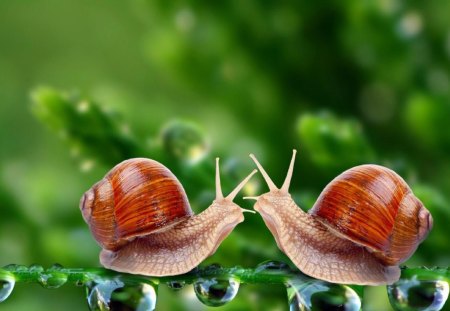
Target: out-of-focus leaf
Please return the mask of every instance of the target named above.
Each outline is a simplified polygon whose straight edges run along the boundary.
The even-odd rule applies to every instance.
[[[421,93],[415,93],[408,100],[405,109],[405,120],[411,136],[417,145],[423,145],[427,147],[427,153],[441,153],[450,150],[450,132],[449,128],[450,108],[450,103],[448,99],[435,97]]]
[[[82,160],[82,168],[87,170],[94,164],[98,162],[110,165],[114,165],[123,160],[134,156],[138,156],[141,152],[141,148],[125,127],[121,126],[119,122],[115,116],[105,111],[96,103],[77,94],[63,93],[50,88],[41,87],[33,91],[32,95],[33,103],[32,110],[38,119],[59,135],[62,139],[67,140],[74,156],[79,156]]]
[[[372,162],[374,159],[374,153],[368,141],[363,132],[361,124],[357,121],[352,119],[341,119],[327,112],[319,114],[303,114],[299,119],[297,125],[297,131],[300,137],[300,144],[307,152],[312,161],[319,169],[328,170],[339,171],[364,162]]]

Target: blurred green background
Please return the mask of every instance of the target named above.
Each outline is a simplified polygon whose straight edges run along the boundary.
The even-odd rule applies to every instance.
[[[12,263],[50,265],[56,262],[69,267],[98,266],[99,248],[91,237],[78,209],[79,197],[115,164],[126,158],[140,156],[153,158],[165,164],[177,175],[186,189],[194,210],[198,213],[209,205],[213,197],[213,158],[221,156],[224,192],[229,191],[254,167],[247,154],[255,153],[278,185],[282,183],[294,147],[299,153],[291,189],[296,200],[305,210],[311,207],[323,187],[340,172],[360,163],[378,163],[392,168],[406,179],[434,216],[435,226],[429,237],[409,261],[408,265],[449,266],[450,177],[450,1],[330,1],[326,3],[302,1],[241,1],[211,2],[120,0],[76,1],[46,0],[1,0],[0,9],[0,266]],[[288,260],[278,249],[259,215],[246,214],[246,218],[206,263],[218,262],[225,266],[252,267],[266,259]],[[18,284],[12,296],[0,306],[1,310],[79,310],[86,306],[83,288],[67,285],[56,291],[45,290],[35,284]],[[243,285],[235,300],[221,309],[226,310],[287,310],[285,288],[271,285]],[[162,310],[205,310],[189,289],[174,293],[160,285],[158,307]],[[390,310],[384,287],[366,289],[365,310]],[[242,194],[260,194],[268,189],[256,176]],[[238,203],[247,208],[252,206],[239,197]]]

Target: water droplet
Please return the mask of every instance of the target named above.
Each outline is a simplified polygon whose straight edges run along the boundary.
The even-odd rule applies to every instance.
[[[42,273],[44,270],[45,269],[41,266],[36,264],[34,264],[29,267],[29,272],[32,273]]]
[[[54,271],[58,271],[64,269],[64,268],[61,264],[57,263],[54,263],[48,270]]]
[[[236,295],[239,289],[240,284],[236,279],[232,278],[224,279],[213,278],[209,279],[201,279],[197,280],[194,284],[194,290],[198,299],[204,304],[208,306],[221,306],[231,301]]]
[[[87,288],[87,299],[90,310],[102,311],[107,310],[125,310],[148,311],[154,310],[156,305],[156,292],[153,286],[146,284],[141,284],[133,286],[124,286],[124,283],[118,280],[105,280],[98,283],[90,283]]]
[[[58,288],[66,283],[68,278],[67,274],[55,271],[55,272],[50,271],[52,270],[48,270],[44,273],[41,273],[38,278],[38,283],[43,287],[49,289],[54,289]]]
[[[273,271],[277,272],[279,271],[290,270],[290,268],[286,263],[279,261],[274,261],[268,260],[270,261],[265,261],[257,265],[255,269],[256,272],[269,272]]]
[[[245,175],[253,169],[250,162],[245,161],[241,161],[236,158],[231,157],[231,158],[224,159],[222,166],[222,170],[224,175],[229,176],[229,179],[236,183],[240,182],[243,175]],[[261,185],[259,180],[251,178],[246,184],[242,190],[242,196],[256,196],[259,192]]]
[[[119,281],[111,280],[106,280],[99,283],[90,283],[87,287],[87,299],[90,310],[99,310],[101,311],[106,310],[110,310],[110,306],[109,306],[112,293],[115,289],[120,288],[124,286],[123,282]]]
[[[402,311],[417,310],[436,311],[442,309],[449,295],[449,285],[446,281],[438,280],[422,280],[412,279],[410,280],[401,280],[387,287],[388,295],[392,307],[396,310]]]
[[[295,311],[300,310],[304,311],[313,310],[350,310],[359,311],[361,308],[361,300],[357,293],[349,286],[324,282],[315,280],[304,282],[298,279],[293,279],[288,282],[287,290],[289,307],[291,311]]]
[[[180,290],[184,287],[186,283],[183,281],[170,281],[166,283],[169,288],[176,291]]]
[[[13,275],[10,273],[4,270],[0,270],[0,302],[4,301],[9,297],[12,292],[14,288],[15,283],[15,279]]]
[[[41,272],[40,273],[37,279],[38,283],[45,288],[49,289],[53,289],[58,288],[66,283],[68,279],[68,275],[62,271],[64,269],[62,265],[55,263],[49,268],[44,272]],[[36,267],[35,270],[40,271],[40,268]]]
[[[173,121],[164,127],[161,134],[163,144],[165,149],[173,156],[192,164],[197,163],[205,157],[209,150],[209,145],[206,140],[203,132],[195,123],[183,121]]]
[[[112,310],[127,310],[150,311],[155,309],[156,305],[156,292],[153,286],[146,284],[142,284],[137,286],[131,286],[119,288],[112,293],[110,306]]]

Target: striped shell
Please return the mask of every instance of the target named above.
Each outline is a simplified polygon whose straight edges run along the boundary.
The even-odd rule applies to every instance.
[[[89,189],[81,198],[80,207],[84,219],[88,224],[93,235],[102,248],[110,250],[117,250],[129,241],[139,236],[144,236],[154,232],[167,229],[193,215],[184,189],[173,173],[163,165],[153,160],[142,158],[135,158],[124,161],[117,165],[101,180]]]
[[[415,251],[419,243],[425,239],[432,226],[432,218],[429,212],[413,194],[411,190],[404,180],[392,170],[376,165],[361,165],[345,171],[328,184],[309,213],[316,216],[316,219],[338,235],[365,247],[384,263],[388,265],[396,265],[408,259]]]

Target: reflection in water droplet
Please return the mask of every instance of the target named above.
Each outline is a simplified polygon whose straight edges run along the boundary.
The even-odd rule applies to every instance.
[[[113,291],[118,288],[123,287],[123,283],[119,281],[111,281],[107,280],[100,283],[90,283],[87,287],[87,300],[90,310],[111,310],[109,305],[111,297]]]
[[[118,280],[106,280],[101,282],[89,284],[87,288],[87,299],[90,310],[104,310],[137,311],[150,311],[155,309],[156,303],[156,293],[154,287],[148,284],[143,284],[132,286],[128,286],[124,287],[124,283]]]
[[[194,290],[196,294],[198,299],[204,304],[208,306],[221,306],[233,300],[237,293],[239,289],[239,283],[235,278],[223,279],[212,278],[210,279],[198,279],[194,284]]]
[[[68,278],[67,274],[64,273],[47,271],[46,273],[41,273],[38,278],[38,280],[39,284],[45,288],[50,289],[54,289],[58,288],[66,283]]]
[[[3,270],[0,270],[0,302],[4,301],[9,297],[12,292],[14,288],[15,282],[14,276],[8,272]]]
[[[29,272],[34,273],[42,273],[44,270],[45,269],[41,266],[36,264],[34,264],[29,267]]]
[[[348,310],[357,311],[361,309],[361,300],[357,293],[349,286],[324,282],[315,280],[306,282],[297,279],[293,279],[288,282],[287,289],[289,307],[291,311],[295,311],[299,310],[303,311],[316,310]]]
[[[257,266],[255,269],[256,272],[269,271],[273,271],[290,270],[290,268],[286,263],[279,261],[272,261],[268,260],[270,261],[265,261],[257,265]]]
[[[401,280],[387,287],[388,295],[391,305],[395,310],[408,311],[412,310],[433,311],[441,310],[444,306],[449,294],[449,285],[447,282],[440,280]]]
[[[67,273],[64,273],[63,269],[64,269],[62,265],[56,263],[49,268],[44,272],[41,272],[38,276],[37,280],[39,284],[45,288],[49,289],[53,289],[58,288],[67,282],[68,278],[68,277]],[[35,269],[39,270],[39,268]]]
[[[166,283],[169,288],[176,291],[180,290],[184,287],[186,283],[183,281],[171,281]]]
[[[168,151],[168,153],[175,157],[186,161],[191,164],[195,164],[204,158],[209,151],[209,145],[202,130],[194,123],[182,121],[173,121],[163,127],[161,135],[164,148]]]

